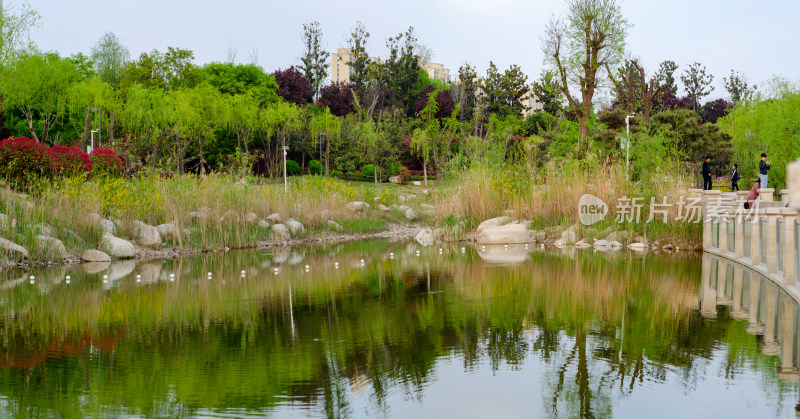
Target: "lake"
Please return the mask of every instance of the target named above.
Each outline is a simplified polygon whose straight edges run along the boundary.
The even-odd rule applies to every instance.
[[[798,306],[770,281],[717,257],[689,253],[668,255],[497,246],[437,245],[425,248],[408,241],[371,240],[321,246],[214,253],[166,261],[129,261],[106,265],[71,266],[0,273],[0,416],[5,417],[485,417],[617,417],[626,418],[723,417],[794,418],[798,398]]]

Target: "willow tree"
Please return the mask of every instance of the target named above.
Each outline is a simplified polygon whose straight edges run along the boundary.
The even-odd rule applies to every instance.
[[[286,102],[280,102],[262,110],[259,115],[259,128],[265,135],[270,140],[276,137],[281,141],[269,141],[265,149],[265,156],[273,175],[278,172],[275,168],[279,163],[286,146],[286,140],[289,135],[302,129],[304,124],[303,110],[295,104]],[[275,149],[270,149],[269,143],[274,143]],[[285,178],[287,174],[284,167],[283,173]]]
[[[85,151],[87,138],[90,132],[92,110],[105,108],[108,103],[114,100],[114,92],[110,85],[98,78],[94,78],[73,84],[67,89],[67,104],[71,114],[76,115],[83,114],[83,124],[80,149]]]
[[[330,146],[332,139],[337,140],[340,138],[342,127],[342,121],[336,116],[332,114],[328,108],[324,108],[324,111],[318,114],[313,116],[311,123],[312,134],[313,138],[321,140],[322,135],[325,137],[325,176],[329,176],[329,168]]]
[[[151,89],[135,83],[129,90],[124,112],[125,126],[133,131],[136,139],[135,144],[139,150],[147,150],[151,155],[151,163],[154,170],[156,168],[162,144],[167,140],[173,121],[173,109],[172,104],[167,95],[162,89]]]
[[[259,127],[259,108],[258,101],[250,92],[231,96],[225,99],[225,106],[227,109],[228,125],[235,131],[237,142],[237,153],[239,156],[239,164],[242,165],[242,156],[241,151],[243,146],[245,156],[249,155],[249,143],[252,135]]]
[[[553,17],[546,27],[543,39],[543,49],[546,61],[555,67],[560,79],[559,88],[566,98],[570,107],[577,117],[581,139],[586,139],[589,133],[588,124],[592,111],[594,94],[606,76],[606,68],[614,68],[623,60],[626,43],[627,31],[630,25],[621,13],[621,8],[617,0],[567,0],[568,14],[564,17]],[[581,97],[573,96],[571,87],[577,87]]]

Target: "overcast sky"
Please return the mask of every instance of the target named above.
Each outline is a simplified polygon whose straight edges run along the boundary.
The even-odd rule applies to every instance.
[[[564,13],[565,3],[560,0],[413,0],[384,2],[371,0],[251,2],[239,0],[28,0],[29,4],[42,15],[41,25],[32,35],[41,49],[58,51],[65,55],[80,52],[88,53],[104,32],[112,31],[122,39],[134,57],[142,52],[174,46],[193,50],[198,63],[225,61],[230,47],[238,50],[237,61],[249,63],[251,50],[258,51],[258,63],[269,71],[297,64],[302,50],[302,23],[316,20],[320,22],[330,51],[343,46],[349,30],[360,19],[371,34],[368,51],[373,56],[385,56],[385,39],[414,25],[419,41],[434,51],[433,61],[443,63],[455,75],[460,64],[471,62],[482,74],[491,59],[502,69],[511,64],[519,64],[532,82],[543,68],[540,38],[550,15]],[[721,80],[733,69],[743,72],[750,82],[762,86],[776,74],[793,81],[800,79],[800,56],[797,52],[797,43],[800,38],[800,0],[776,0],[621,0],[623,14],[633,26],[629,31],[628,51],[642,59],[649,71],[655,70],[661,61],[671,59],[680,65],[679,74],[690,62],[699,61],[715,76],[715,90],[708,99],[727,96]],[[4,0],[6,7],[20,6],[21,0]]]

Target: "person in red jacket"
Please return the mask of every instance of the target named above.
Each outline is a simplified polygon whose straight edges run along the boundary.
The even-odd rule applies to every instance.
[[[757,180],[754,184],[750,191],[744,204],[744,208],[746,209],[750,209],[753,203],[758,196],[759,192],[758,193],[760,186],[760,180]]]

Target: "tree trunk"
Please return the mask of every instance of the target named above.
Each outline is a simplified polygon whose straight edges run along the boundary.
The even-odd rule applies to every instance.
[[[159,149],[163,139],[163,134],[160,134],[153,151],[152,167],[154,170],[157,168],[157,164],[159,156]]]
[[[110,113],[109,130],[109,138],[111,145],[113,149],[115,145],[114,128],[114,123],[115,117],[114,113]]]
[[[424,186],[426,187],[428,186],[427,181],[427,159],[426,157],[423,161],[424,180]]]
[[[32,113],[26,114],[26,116],[28,121],[29,131],[31,136],[35,141],[39,142],[39,140],[37,136],[33,127]]]
[[[376,189],[379,187],[377,171],[378,166],[377,163],[376,159],[373,159],[373,167],[374,181]]]
[[[330,141],[326,135],[326,144],[325,165],[325,177],[329,176],[329,161],[330,145]]]
[[[84,128],[81,141],[80,148],[81,152],[86,150],[86,143],[87,137],[89,133],[90,127],[90,111],[89,107],[85,107],[85,119]]]

